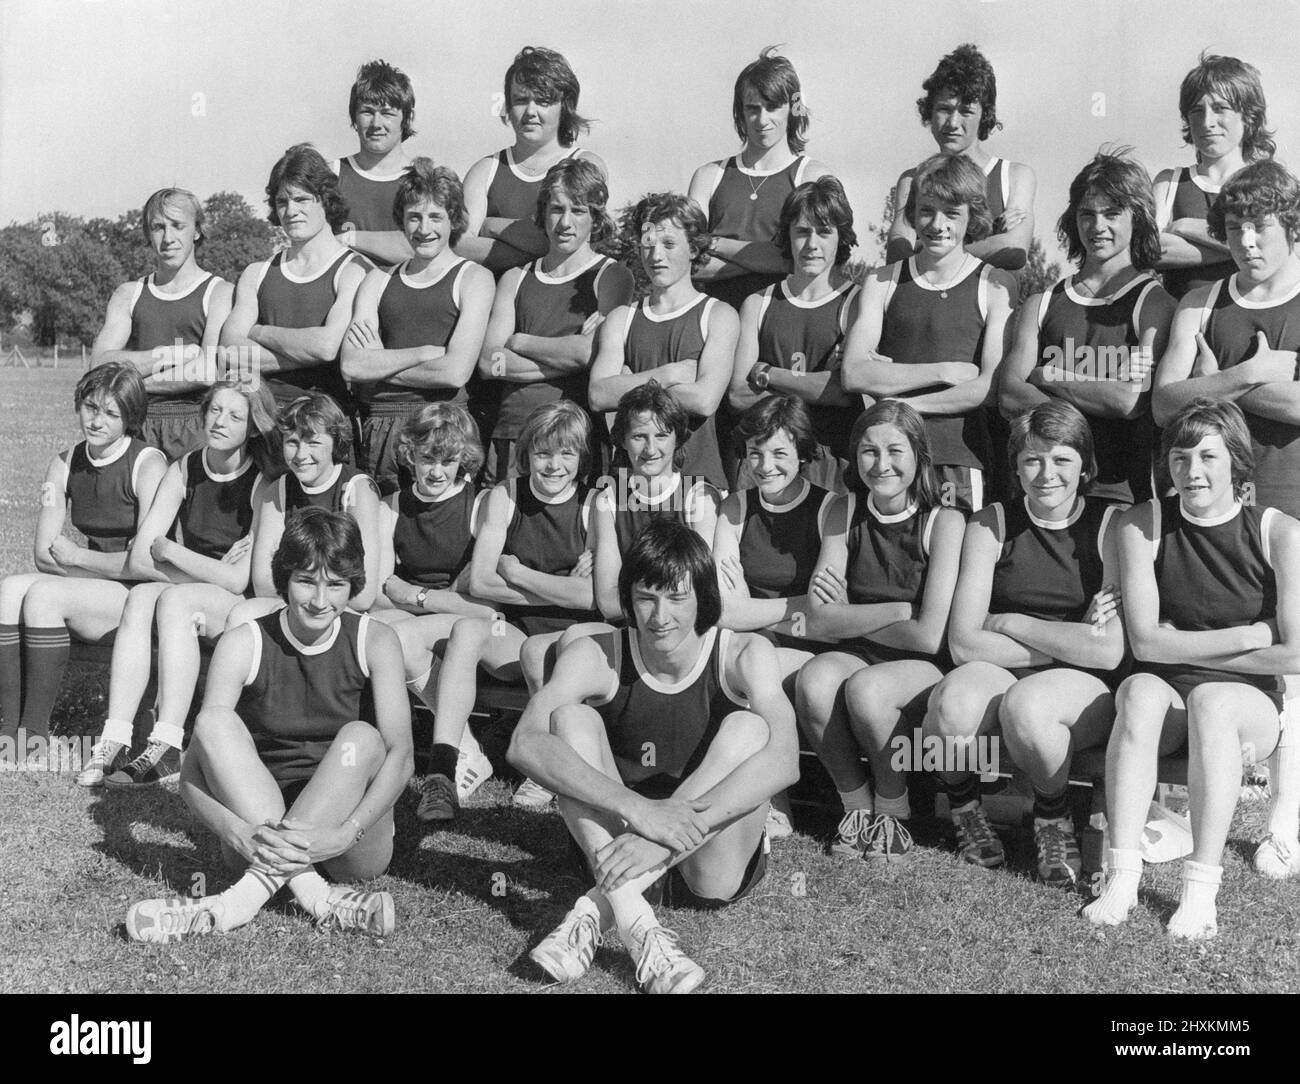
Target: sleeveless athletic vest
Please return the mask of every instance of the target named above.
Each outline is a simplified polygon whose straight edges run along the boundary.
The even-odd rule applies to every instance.
[[[441,501],[432,501],[422,497],[410,486],[389,498],[397,513],[393,536],[396,575],[406,582],[437,590],[447,590],[471,561],[474,539],[474,518],[478,495],[470,484],[462,481],[460,490]]]
[[[535,570],[549,574],[563,574],[572,569],[588,546],[589,524],[589,500],[594,498],[594,492],[584,483],[578,483],[569,497],[560,503],[549,503],[536,496],[527,477],[507,481],[514,504],[514,511],[507,529],[503,554],[516,556],[522,563]],[[503,610],[510,621],[521,625],[529,635],[562,629],[575,622],[600,619],[593,611],[580,611],[550,604],[539,606],[504,606]]]
[[[739,546],[740,561],[751,597],[765,599],[798,597],[807,593],[820,551],[825,519],[833,495],[826,490],[804,479],[801,495],[782,507],[768,504],[757,489],[740,491],[737,495],[741,503],[741,536]]]
[[[184,454],[179,464],[185,488],[181,506],[171,536],[187,548],[206,557],[218,559],[224,556],[235,542],[249,534],[253,519],[253,493],[261,477],[249,458],[230,475],[213,475],[208,469],[204,449]]]
[[[641,531],[652,522],[666,519],[694,528],[692,515],[699,503],[708,501],[710,494],[717,500],[717,490],[705,479],[677,474],[675,483],[667,490],[652,497],[633,489],[630,475],[621,469],[615,476],[613,485],[602,489],[596,499],[600,506],[613,511],[617,543],[620,554],[626,554]]]
[[[378,319],[381,338],[385,349],[403,349],[422,346],[446,347],[455,330],[460,313],[460,296],[463,273],[469,261],[461,259],[447,267],[437,279],[428,283],[415,283],[406,275],[408,262],[403,262],[391,271],[379,300]],[[359,390],[365,401],[408,404],[414,407],[429,402],[447,401],[463,404],[467,398],[465,388],[435,388],[415,389],[379,380],[368,387],[363,384]]]
[[[1170,187],[1165,207],[1161,208],[1160,222],[1166,224],[1184,218],[1206,220],[1210,208],[1221,189],[1198,176],[1189,166],[1179,169],[1175,181]],[[1176,301],[1194,289],[1221,280],[1236,271],[1236,266],[1230,257],[1197,267],[1173,268],[1163,271],[1164,287]]]
[[[172,347],[178,339],[186,346],[201,345],[212,295],[219,280],[215,275],[209,274],[197,281],[183,295],[173,296],[159,292],[154,285],[154,277],[152,273],[135,282],[130,309],[131,333],[125,348],[132,351],[153,350],[162,347]],[[200,401],[198,392],[170,393],[165,385],[147,387],[150,400],[159,399],[191,407]]]
[[[336,463],[326,481],[320,485],[309,489],[303,486],[291,470],[280,477],[280,498],[286,521],[292,512],[307,507],[314,507],[333,512],[345,512],[351,491],[356,484],[367,485],[374,488],[375,484],[370,477],[348,464]]]
[[[127,551],[134,536],[140,509],[136,481],[144,456],[163,456],[160,451],[135,437],[124,438],[115,454],[99,461],[91,459],[84,440],[73,447],[67,461],[65,495],[69,503],[69,518],[74,527],[86,537],[88,549],[96,552],[119,553]]]

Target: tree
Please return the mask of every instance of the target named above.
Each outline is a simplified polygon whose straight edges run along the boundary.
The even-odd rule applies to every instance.
[[[269,258],[273,249],[275,232],[267,220],[258,216],[241,195],[231,192],[217,192],[204,201],[205,224],[204,228],[205,240],[197,255],[202,266],[230,282],[235,283],[243,269],[251,263]]]
[[[1030,245],[1025,266],[1017,274],[1020,290],[1020,299],[1022,303],[1031,295],[1050,289],[1062,276],[1061,265],[1055,261],[1048,263],[1044,246],[1038,237],[1034,237]]]

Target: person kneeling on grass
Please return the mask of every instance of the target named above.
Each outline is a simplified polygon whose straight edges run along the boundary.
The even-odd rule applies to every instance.
[[[361,531],[349,516],[308,507],[291,517],[273,561],[274,585],[287,604],[281,610],[227,632],[219,641],[209,675],[204,705],[182,765],[181,793],[192,810],[220,839],[224,858],[244,875],[224,893],[195,899],[149,899],[132,905],[126,919],[127,933],[135,941],[168,942],[199,934],[229,931],[247,923],[287,883],[297,901],[320,922],[386,936],[394,927],[393,900],[387,892],[363,892],[325,883],[316,866],[340,881],[381,876],[392,858],[393,807],[413,772],[411,726],[399,645],[392,629],[346,608],[365,584]]]
[[[705,972],[676,946],[676,936],[661,926],[643,893],[663,877],[663,903],[713,909],[741,899],[753,890],[766,870],[764,827],[769,799],[798,780],[798,752],[793,709],[783,693],[773,647],[759,635],[717,629],[722,604],[708,547],[687,525],[665,519],[646,526],[625,555],[618,583],[623,609],[631,618],[631,627],[573,641],[562,649],[551,678],[531,700],[514,734],[508,756],[512,765],[558,794],[560,812],[598,882],[529,955],[558,982],[572,982],[586,973],[605,932],[615,928],[635,961],[637,981],[650,993],[687,993],[703,982]]]

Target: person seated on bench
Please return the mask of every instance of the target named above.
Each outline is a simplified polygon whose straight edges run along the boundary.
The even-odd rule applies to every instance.
[[[941,737],[946,762],[940,774],[954,817],[962,817],[972,838],[962,851],[964,860],[987,868],[1002,865],[1005,856],[1001,841],[989,828],[981,803],[976,756],[954,765],[947,756],[961,747],[974,754],[977,740],[998,734],[1017,765],[1027,773],[1033,788],[1037,878],[1048,884],[1066,888],[1079,885],[1081,858],[1069,812],[1067,788],[1072,755],[1104,743],[1114,720],[1114,689],[1125,675],[1120,669],[1125,651],[1120,605],[1116,513],[1128,508],[1085,495],[1098,470],[1090,421],[1071,404],[1050,399],[1012,421],[1008,453],[1022,497],[991,505],[974,515],[967,527],[949,631],[950,650],[957,667],[941,681],[930,697],[923,733]],[[851,703],[871,716],[879,695],[869,679],[850,691]]]
[[[467,617],[454,622],[443,651],[436,705],[440,739],[457,746],[476,699],[479,667],[500,681],[537,688],[542,677],[526,664],[521,654],[527,637],[543,633],[560,633],[572,623],[595,620],[590,539],[591,506],[596,493],[586,482],[590,450],[590,421],[587,412],[569,400],[558,400],[540,405],[528,416],[515,447],[517,475],[488,491],[469,567],[468,594],[490,602],[500,611],[485,617]],[[442,773],[426,779],[420,814],[422,820],[452,820],[458,804],[455,785]],[[527,781],[516,793],[516,805],[544,809],[554,796]]]
[[[203,417],[204,446],[171,463],[128,554],[128,570],[145,580],[130,591],[113,647],[107,717],[89,763],[77,778],[79,786],[147,787],[176,777],[185,726],[200,669],[200,638],[213,644],[248,587],[254,511],[281,461],[273,397],[267,385],[239,377],[216,382],[195,409]],[[134,720],[149,681],[152,664],[151,642],[156,625],[158,650],[158,696],[156,721],[141,754],[129,760]]]
[[[532,697],[514,734],[509,753],[510,763],[558,793],[561,814],[597,882],[530,954],[535,963],[559,982],[572,982],[585,974],[606,932],[615,929],[636,964],[636,979],[649,993],[687,993],[703,982],[705,972],[676,946],[676,936],[660,925],[645,892],[663,878],[663,902],[670,906],[723,907],[750,894],[765,873],[764,823],[769,799],[798,779],[798,752],[793,709],[783,693],[773,647],[759,635],[719,630],[720,596],[708,546],[686,525],[663,519],[644,528],[625,557],[618,584],[623,610],[630,615],[629,627],[573,641],[562,649],[551,679]]]
[[[83,440],[51,459],[41,490],[34,549],[36,571],[5,576],[0,585],[0,759],[9,769],[27,761],[27,750],[19,729],[29,737],[48,738],[50,717],[69,656],[71,635],[91,644],[111,634],[121,621],[133,575],[128,566],[128,549],[150,506],[168,465],[164,453],[139,439],[147,404],[144,381],[133,366],[116,361],[93,367],[77,383],[73,399]],[[66,520],[86,538],[84,547],[61,534]]]
[[[385,542],[380,574],[385,588],[371,614],[396,630],[402,649],[408,686],[434,714],[430,775],[421,783],[424,794],[416,815],[424,821],[447,810],[442,796],[454,787],[458,806],[494,772],[467,725],[454,696],[462,691],[442,682],[442,655],[453,629],[462,618],[493,618],[495,605],[474,599],[468,592],[469,566],[486,494],[475,487],[475,478],[485,459],[477,428],[464,406],[445,402],[424,405],[395,434],[396,461],[415,481],[386,499],[384,510],[392,526],[382,534]]]
[[[838,641],[837,649],[819,654],[801,669],[795,687],[799,722],[832,779],[845,811],[830,853],[846,858],[888,861],[902,858],[912,847],[906,775],[896,769],[888,738],[903,719],[908,730],[919,721],[931,690],[950,666],[944,640],[960,558],[963,516],[956,508],[942,506],[923,417],[903,400],[887,399],[875,403],[856,420],[849,442],[855,465],[846,481],[848,492],[832,499],[811,585],[807,632],[814,640]],[[846,711],[848,687],[858,674],[890,663],[877,688],[881,698],[869,727],[866,714]],[[869,761],[875,793],[861,762],[864,752]]]
[[[1143,864],[1139,843],[1156,782],[1158,758],[1188,747],[1192,854],[1183,866],[1181,902],[1168,923],[1171,938],[1199,940],[1217,935],[1216,897],[1222,874],[1222,856],[1240,790],[1243,765],[1267,758],[1279,743],[1282,731],[1280,675],[1300,673],[1300,523],[1278,510],[1249,501],[1255,458],[1245,417],[1234,402],[1198,398],[1183,406],[1162,431],[1158,492],[1177,492],[1134,507],[1119,520],[1118,535],[1125,624],[1138,670],[1121,685],[1116,695],[1117,716],[1107,752],[1106,791],[1110,836],[1109,875],[1100,897],[1083,910],[1089,920],[1102,926],[1123,923],[1136,902]]]
[[[393,852],[393,809],[413,771],[409,702],[404,687],[399,645],[393,630],[347,607],[363,585],[365,571],[361,532],[350,516],[309,507],[291,516],[273,559],[274,582],[284,602],[283,609],[231,630],[218,643],[193,739],[182,766],[181,795],[199,820],[220,839],[224,860],[243,875],[223,893],[196,898],[159,898],[137,902],[127,911],[126,928],[131,940],[166,943],[195,935],[228,932],[251,921],[276,892],[287,884],[299,904],[322,925],[361,929],[380,937],[393,932],[394,910],[391,895],[327,884],[317,867],[339,882],[365,881],[385,873]]]

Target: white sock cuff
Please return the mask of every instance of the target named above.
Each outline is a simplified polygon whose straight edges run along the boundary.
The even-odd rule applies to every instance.
[[[892,816],[901,819],[909,819],[911,814],[909,794],[906,789],[899,797],[891,798],[875,795],[875,813]]]
[[[848,792],[837,791],[844,809],[847,812],[857,809],[871,811],[873,807],[873,801],[870,783],[865,783],[861,786]]]
[[[133,723],[129,721],[111,718],[106,720],[100,736],[101,740],[116,742],[123,745],[130,746],[133,738]]]
[[[1220,884],[1222,879],[1222,867],[1188,860],[1183,863],[1182,877],[1184,881],[1207,884],[1216,886]]]
[[[1109,867],[1114,870],[1141,874],[1143,867],[1141,851],[1137,849],[1127,849],[1111,848],[1109,852]]]
[[[165,742],[172,747],[178,749],[182,747],[184,739],[184,726],[160,721],[156,722],[149,737],[151,739]]]

